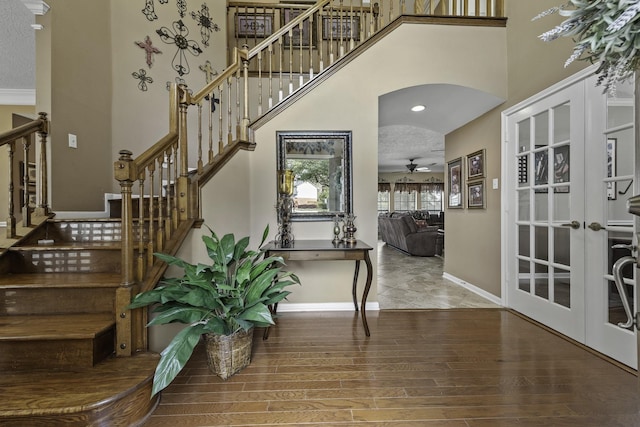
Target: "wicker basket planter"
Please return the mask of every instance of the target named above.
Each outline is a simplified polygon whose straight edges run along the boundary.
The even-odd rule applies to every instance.
[[[207,361],[210,370],[224,380],[225,380],[245,367],[249,365],[251,359],[253,336],[253,327],[248,331],[240,330],[231,335],[205,334]]]

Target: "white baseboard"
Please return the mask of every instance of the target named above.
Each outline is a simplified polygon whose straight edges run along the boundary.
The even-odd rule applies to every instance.
[[[326,311],[354,311],[354,306],[352,302],[338,303],[291,303],[283,302],[278,304],[278,312],[303,312]],[[366,311],[379,311],[379,306],[378,302],[367,302],[366,307]]]
[[[448,273],[444,272],[442,276],[443,278],[453,282],[458,285],[463,287],[468,290],[484,298],[497,305],[504,306],[502,299],[476,286],[471,284]]]

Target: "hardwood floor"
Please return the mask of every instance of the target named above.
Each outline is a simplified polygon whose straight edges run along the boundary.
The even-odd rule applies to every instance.
[[[208,371],[203,351],[199,348],[183,373],[163,392],[160,405],[144,426],[265,426],[270,425],[303,426],[418,426],[475,427],[578,426],[582,427],[639,426],[638,377],[508,311],[497,309],[462,309],[458,310],[386,311],[368,313],[371,338],[365,337],[359,317],[354,313],[283,313],[267,341],[261,339],[261,329],[255,332],[253,359],[249,367],[224,382]]]

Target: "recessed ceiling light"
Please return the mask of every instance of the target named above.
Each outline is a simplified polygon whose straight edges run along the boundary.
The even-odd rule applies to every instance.
[[[427,108],[423,105],[417,105],[413,107],[412,106],[411,111],[415,112],[419,112],[424,110]]]

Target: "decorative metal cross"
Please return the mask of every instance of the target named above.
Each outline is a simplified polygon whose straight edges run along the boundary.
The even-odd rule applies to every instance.
[[[162,53],[159,49],[152,45],[152,40],[151,42],[150,36],[146,35],[144,42],[134,42],[136,45],[145,50],[146,54],[146,61],[147,65],[151,68],[153,61],[153,54],[160,54]]]
[[[208,83],[212,80],[213,76],[219,75],[218,74],[218,72],[212,68],[211,64],[209,60],[206,60],[204,65],[199,65],[199,69],[205,73],[206,84],[207,83]]]
[[[153,79],[150,77],[146,75],[146,71],[140,68],[138,72],[133,72],[132,75],[135,79],[139,80],[138,87],[141,91],[147,91],[148,89],[147,83],[151,84],[152,82],[153,84]]]

